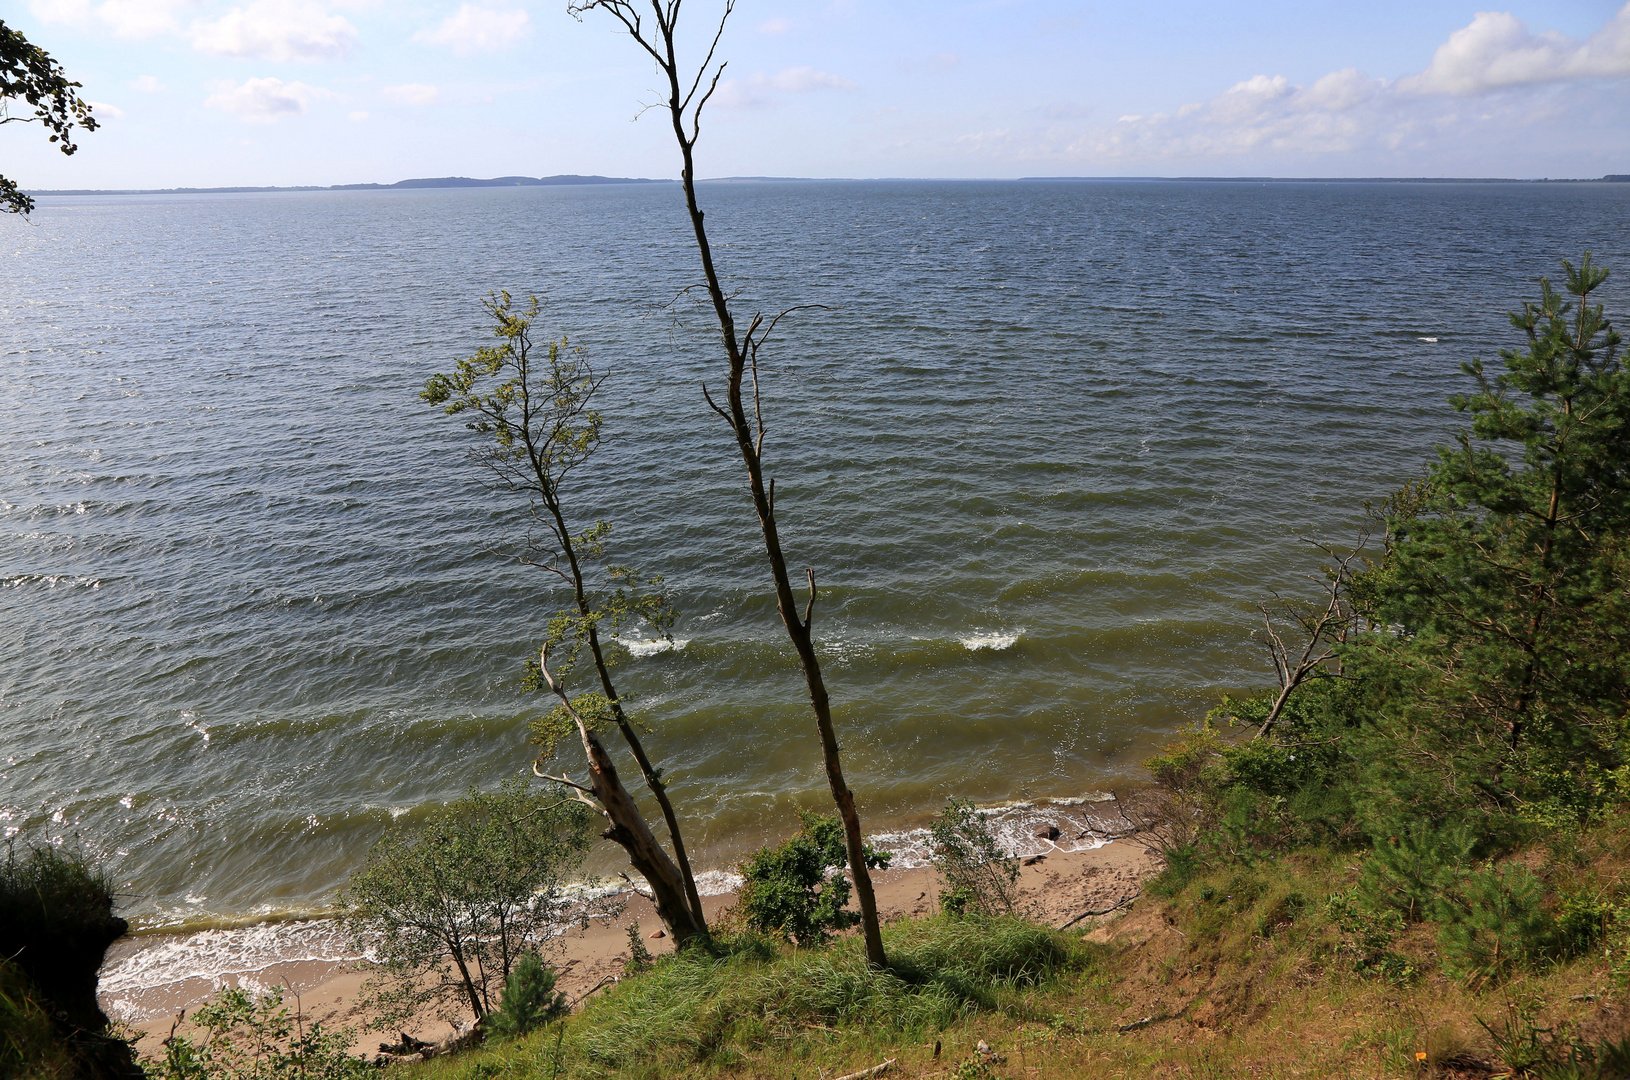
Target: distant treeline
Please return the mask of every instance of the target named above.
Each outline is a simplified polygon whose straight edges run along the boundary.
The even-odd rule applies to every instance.
[[[400,181],[393,184],[363,183],[358,184],[286,186],[183,187],[159,189],[96,189],[38,190],[29,193],[38,196],[244,193],[296,191],[392,190],[401,189],[514,187],[583,185],[673,183],[665,179],[624,178],[589,175],[563,174],[538,178],[519,176],[509,176],[486,179],[463,177],[418,178]]]
[[[34,190],[27,193],[33,196],[194,194],[321,191],[377,190],[676,183],[668,179],[606,177],[595,175],[562,174],[546,177],[509,176],[486,179],[463,177],[418,178],[387,184],[372,183],[290,186],[183,187],[159,189],[86,189]],[[1563,183],[1630,183],[1630,174],[1610,174],[1597,179],[1551,179],[1420,177],[1340,177],[1306,178],[1284,177],[1169,177],[1147,176],[1123,177],[1023,177],[1014,182],[1174,182],[1197,183],[1353,183],[1440,184],[1463,183],[1492,184]],[[780,182],[818,179],[796,177],[748,176],[712,178],[701,182]]]

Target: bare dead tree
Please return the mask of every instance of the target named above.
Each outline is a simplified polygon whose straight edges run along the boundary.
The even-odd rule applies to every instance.
[[[1321,584],[1326,598],[1315,606],[1288,601],[1275,594],[1274,602],[1261,602],[1257,606],[1264,623],[1265,637],[1280,689],[1269,712],[1253,738],[1263,738],[1271,731],[1294,691],[1308,681],[1328,674],[1329,661],[1336,658],[1336,647],[1346,642],[1360,622],[1348,599],[1347,589],[1370,536],[1366,531],[1352,550],[1342,553],[1322,543],[1309,541],[1331,559],[1334,565],[1310,577]],[[1297,628],[1305,639],[1299,652],[1287,642],[1281,625]],[[1283,623],[1276,626],[1276,611]]]
[[[736,0],[726,0],[702,62],[692,70],[682,67],[675,44],[682,0],[569,0],[568,11],[575,16],[598,10],[613,18],[654,61],[666,85],[660,107],[668,112],[682,161],[681,179],[688,213],[700,257],[706,289],[720,331],[728,367],[723,407],[704,386],[706,401],[729,426],[746,469],[750,492],[760,523],[781,619],[800,661],[818,729],[829,786],[845,830],[847,855],[862,918],[863,937],[869,962],[883,967],[886,963],[873,886],[865,862],[863,836],[854,797],[845,780],[827,691],[813,643],[812,620],[817,591],[813,569],[807,569],[808,598],[800,614],[778,532],[773,479],[766,482],[762,456],[765,434],[758,375],[759,352],[786,311],[768,320],[761,314],[752,315],[745,333],[739,332],[716,266],[697,197],[694,157],[703,109],[718,87],[726,64],[714,60]]]

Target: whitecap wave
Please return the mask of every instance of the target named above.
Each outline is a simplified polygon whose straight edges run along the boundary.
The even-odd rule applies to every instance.
[[[985,649],[1000,651],[1010,648],[1018,641],[1022,634],[1023,630],[1017,630],[1010,633],[976,633],[971,636],[959,639],[960,644],[970,651]]]
[[[743,884],[745,879],[739,874],[725,870],[707,870],[694,875],[698,894],[705,896],[722,895],[734,892]]]
[[[643,657],[670,651],[681,651],[689,644],[690,639],[665,639],[661,638],[643,639],[632,639],[616,638],[617,642],[625,648],[635,657]]]
[[[1102,802],[1101,793],[1093,792],[1084,797],[1036,802],[1020,801],[978,807],[1004,853],[1010,857],[1026,857],[1059,851],[1070,852],[1093,850],[1108,845],[1122,823],[1081,808],[1089,802]],[[876,834],[868,838],[875,847],[890,854],[892,868],[914,868],[930,865],[931,846],[929,829],[920,828],[897,832]],[[1050,830],[1057,830],[1057,839],[1046,838]]]

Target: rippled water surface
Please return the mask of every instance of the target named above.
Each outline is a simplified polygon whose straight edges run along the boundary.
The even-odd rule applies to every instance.
[[[676,186],[42,199],[33,224],[0,223],[0,818],[30,836],[71,835],[116,859],[128,910],[151,925],[321,906],[389,821],[526,766],[525,724],[541,705],[516,683],[556,597],[543,576],[488,552],[525,530],[520,506],[479,486],[463,428],[415,398],[421,383],[482,343],[481,297],[495,288],[543,297],[550,332],[567,332],[613,374],[603,401],[613,441],[568,494],[582,520],[611,519],[618,559],[668,575],[684,613],[672,651],[646,651],[626,667],[704,865],[720,867],[825,799],[817,746],[775,615],[737,460],[699,385],[721,377],[714,333],[683,291],[695,278]],[[1316,562],[1300,535],[1340,541],[1457,426],[1444,398],[1464,385],[1457,364],[1514,342],[1502,314],[1535,292],[1534,279],[1587,247],[1622,274],[1606,295],[1620,310],[1630,276],[1630,186],[897,183],[710,184],[703,192],[721,263],[748,308],[819,304],[789,322],[768,370],[769,450],[789,554],[822,582],[817,621],[853,782],[872,830],[908,828],[955,791],[984,801],[1076,796],[1127,781],[1148,749],[1227,690],[1271,679],[1251,635],[1253,598],[1303,587]]]

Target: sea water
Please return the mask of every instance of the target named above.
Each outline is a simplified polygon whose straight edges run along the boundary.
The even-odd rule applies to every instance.
[[[701,397],[724,373],[676,185],[613,187],[44,198],[31,222],[0,222],[0,816],[7,834],[79,844],[114,868],[123,911],[144,927],[211,927],[228,936],[248,920],[322,910],[384,829],[528,768],[527,722],[548,705],[518,682],[561,595],[549,575],[507,557],[529,527],[524,503],[487,487],[466,452],[481,440],[416,397],[424,382],[487,340],[481,300],[495,289],[540,298],[539,337],[569,335],[604,372],[605,447],[564,492],[576,522],[610,521],[615,560],[666,576],[682,614],[670,644],[636,627],[620,678],[647,723],[698,864],[721,889],[740,854],[795,827],[795,809],[829,807],[813,723],[774,608],[757,528],[729,433]],[[1519,343],[1504,316],[1586,248],[1619,273],[1602,295],[1621,314],[1630,278],[1630,185],[803,182],[710,184],[701,189],[718,260],[741,315],[808,305],[783,321],[764,354],[766,457],[792,569],[816,572],[815,626],[849,774],[868,827],[910,858],[917,826],[952,794],[1003,805],[1016,844],[1037,801],[1082,799],[1137,781],[1139,759],[1230,691],[1272,683],[1252,604],[1269,594],[1314,595],[1321,543],[1354,544],[1373,502],[1413,475],[1463,423],[1445,400],[1470,385],[1459,364]],[[621,869],[614,850],[596,852],[591,871]]]

